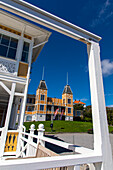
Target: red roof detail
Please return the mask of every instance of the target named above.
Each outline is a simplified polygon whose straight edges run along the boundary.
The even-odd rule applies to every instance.
[[[82,104],[84,105],[87,104],[80,101],[75,100],[74,103],[77,104]]]

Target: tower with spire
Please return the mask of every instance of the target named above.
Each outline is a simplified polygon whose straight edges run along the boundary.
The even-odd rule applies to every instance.
[[[38,114],[37,115],[37,121],[45,121],[46,119],[46,115],[47,101],[47,87],[46,83],[44,79],[44,68],[43,66],[42,80],[40,82],[38,87],[36,91],[36,95],[35,108],[36,109]]]
[[[48,97],[47,95],[47,91],[48,91],[46,83],[44,79],[44,69],[43,67],[42,80],[41,79],[38,87],[36,91],[35,102],[36,103],[27,103],[27,107],[28,109],[27,111],[26,109],[25,116],[27,118],[23,120],[28,121],[41,121],[52,120],[53,118],[56,120],[66,120],[73,121],[73,93],[70,86],[69,87],[68,80],[68,72],[67,75],[67,84],[64,88],[62,95],[62,99],[61,99],[54,97]],[[28,100],[29,98],[34,98],[34,95],[28,95]],[[29,100],[31,101],[31,99]],[[32,100],[33,101],[34,99]],[[33,110],[32,108],[33,107]],[[32,112],[31,110],[32,109]],[[30,111],[29,110],[30,109]]]
[[[73,121],[73,94],[71,88],[68,84],[68,72],[67,75],[67,84],[64,88],[62,95],[62,103],[65,104],[65,120],[69,120]]]

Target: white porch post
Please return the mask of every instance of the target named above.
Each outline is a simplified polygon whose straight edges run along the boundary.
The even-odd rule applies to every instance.
[[[20,125],[21,112],[22,112],[23,101],[23,98],[21,98],[20,107],[19,115],[18,122],[18,129]]]
[[[21,37],[19,38],[17,50],[16,55],[17,62],[16,63],[16,76],[18,74],[19,62],[21,59],[23,47],[24,40],[23,39],[24,37],[23,36],[25,27],[24,25],[22,32],[21,33]]]
[[[20,98],[18,98],[15,108],[15,114],[13,120],[12,128],[16,128],[15,127],[17,116],[18,109],[19,101]]]
[[[27,94],[29,81],[30,73],[31,66],[32,56],[33,44],[33,40],[30,44],[29,53],[28,60],[29,58],[29,64],[28,68],[27,79],[24,91],[24,95],[22,107],[22,111],[20,117],[20,126],[24,125],[23,124],[24,115],[25,111],[26,104]]]
[[[16,120],[18,108],[19,98],[20,97],[16,97],[13,107],[13,109],[11,115],[9,126],[10,128],[14,129],[15,127]]]
[[[16,85],[16,83],[12,83],[11,92],[8,104],[7,112],[6,117],[4,129],[2,133],[1,140],[1,142],[0,147],[1,145],[0,150],[0,157],[2,157],[4,153],[4,150],[6,138],[8,129],[9,123],[11,112],[13,102],[14,96]]]
[[[87,45],[88,49],[89,63],[89,68],[90,86],[91,93],[92,111],[93,121],[94,139],[94,150],[97,156],[98,155],[102,155],[103,159],[102,163],[101,170],[112,170],[113,165],[112,160],[112,155],[110,142],[109,137],[108,127],[107,120],[106,110],[104,94],[103,84],[101,68],[100,55],[100,48],[98,43],[92,42],[90,42],[92,43]],[[96,169],[98,168],[96,167],[95,167]]]

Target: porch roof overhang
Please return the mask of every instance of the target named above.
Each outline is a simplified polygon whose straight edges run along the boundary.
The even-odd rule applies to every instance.
[[[91,40],[92,41],[99,42],[101,39],[101,37],[94,34],[83,29],[60,18],[45,11],[33,5],[22,0],[4,0],[0,1],[0,6],[1,8],[9,11],[15,14],[25,18],[29,20],[42,25],[56,31],[68,36],[74,39],[78,40],[87,44],[88,42],[89,44]]]
[[[24,34],[25,34],[34,39],[34,46],[35,46],[37,47],[33,49],[32,62],[34,62],[40,53],[45,44],[45,43],[42,42],[47,42],[51,34],[50,32],[44,29],[40,28],[40,27],[33,24],[18,17],[9,13],[8,13],[5,11],[0,10],[0,25],[2,25],[6,27],[10,28],[21,33],[24,27]],[[41,45],[38,45],[39,44]]]

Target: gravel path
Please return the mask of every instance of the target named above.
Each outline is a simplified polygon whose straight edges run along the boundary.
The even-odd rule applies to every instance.
[[[94,142],[93,138],[93,134],[81,133],[64,133],[66,134],[62,133],[64,134],[56,134],[55,136],[59,138],[60,139],[64,140],[66,142],[81,146],[86,147],[92,149],[93,149],[93,142]],[[112,150],[112,156],[113,154],[113,134],[110,134],[110,139]]]

